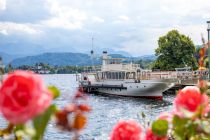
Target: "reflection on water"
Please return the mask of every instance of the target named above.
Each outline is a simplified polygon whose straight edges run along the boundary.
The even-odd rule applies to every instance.
[[[117,123],[118,120],[122,120],[133,119],[143,124],[143,120],[139,116],[143,111],[146,116],[146,121],[151,121],[155,119],[162,112],[170,110],[172,107],[172,102],[174,98],[174,95],[165,95],[163,101],[147,99],[135,98],[122,97],[116,96],[105,96],[93,94],[87,94],[88,98],[88,102],[92,108],[92,112],[88,115],[88,123],[86,127],[82,132],[80,139],[83,140],[104,140],[108,139],[108,138],[113,126]],[[75,89],[77,85],[75,81],[75,75],[69,75],[43,75],[44,80],[47,85],[54,85],[60,89],[62,94],[55,102],[59,107],[63,107],[71,101],[71,98],[75,92]],[[53,120],[48,127],[47,132],[45,135],[46,140],[52,139],[65,140],[71,138],[71,134],[64,132],[60,132],[59,130],[55,129],[55,125]],[[1,117],[0,119],[0,125],[1,127],[5,126],[5,123]]]

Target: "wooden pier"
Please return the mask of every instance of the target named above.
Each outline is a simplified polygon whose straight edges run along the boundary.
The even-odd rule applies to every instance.
[[[179,81],[173,86],[173,87],[164,92],[164,93],[168,93],[166,94],[170,93],[171,95],[171,93],[175,94],[177,91],[182,89],[187,86],[196,86],[198,83],[198,79],[184,79]]]

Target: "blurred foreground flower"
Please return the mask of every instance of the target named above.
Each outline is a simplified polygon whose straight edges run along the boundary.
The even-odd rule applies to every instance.
[[[191,117],[195,113],[202,110],[204,108],[208,105],[208,98],[206,94],[201,94],[199,88],[195,86],[188,86],[178,92],[178,94],[174,101],[175,109],[178,112],[176,113],[182,114],[186,117]]]
[[[68,105],[63,109],[58,111],[55,116],[56,116],[56,124],[58,127],[59,128],[64,131],[73,132],[74,134],[74,140],[78,140],[79,138],[79,133],[85,126],[87,122],[86,112],[87,113],[91,111],[91,110],[90,106],[82,102],[86,101],[87,98],[86,97],[83,93],[78,90],[74,96],[72,100],[72,103]]]
[[[5,118],[11,123],[14,124],[22,124],[40,114],[44,112],[50,105],[52,99],[52,95],[49,91],[44,85],[42,79],[38,75],[31,72],[21,71],[16,71],[13,73],[9,74],[7,78],[4,80],[2,85],[0,89],[0,109]]]
[[[111,134],[111,140],[141,140],[141,137],[142,129],[135,121],[131,120],[127,121],[122,121],[118,122],[118,123],[114,128]]]
[[[165,136],[159,137],[154,134],[150,128],[148,128],[146,132],[145,137],[143,140],[167,140],[169,139]]]

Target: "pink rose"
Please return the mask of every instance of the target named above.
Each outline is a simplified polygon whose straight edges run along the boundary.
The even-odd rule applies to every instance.
[[[0,89],[0,110],[5,118],[10,122],[14,124],[20,124],[24,123],[29,120],[42,113],[48,108],[50,104],[52,99],[52,95],[44,85],[42,80],[40,76],[31,72],[23,71],[18,70],[8,75],[6,79],[4,80]]]
[[[165,121],[171,122],[173,118],[173,114],[172,113],[165,112],[161,113],[158,117],[158,119],[163,120],[167,120]]]
[[[208,103],[208,96],[204,94],[201,94],[199,88],[194,86],[188,86],[184,88],[185,89],[180,90],[176,98],[175,99],[174,103],[175,107],[175,112],[179,114],[183,114],[184,112],[182,111],[188,111],[189,113],[193,113],[197,111],[200,105],[202,105],[206,106]]]
[[[142,129],[135,121],[130,120],[128,121],[120,121],[114,128],[111,134],[111,140],[139,140],[141,139],[141,135]]]
[[[205,111],[204,109],[204,114],[208,114],[210,111],[210,105],[206,106]]]
[[[169,139],[165,136],[161,137],[159,137],[153,134],[152,130],[151,129],[150,127],[148,130],[147,128],[146,134],[144,140],[167,140]]]

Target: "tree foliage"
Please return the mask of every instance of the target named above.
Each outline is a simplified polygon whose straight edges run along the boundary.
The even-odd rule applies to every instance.
[[[179,33],[177,30],[171,30],[165,35],[160,37],[158,41],[158,46],[159,46],[155,51],[155,55],[158,56],[157,60],[154,62],[153,69],[168,70],[173,70],[176,68],[178,68],[188,66],[193,67],[191,68],[196,69],[197,67],[197,62],[195,57],[194,56],[196,49],[195,51],[195,46],[192,41],[189,37]]]

